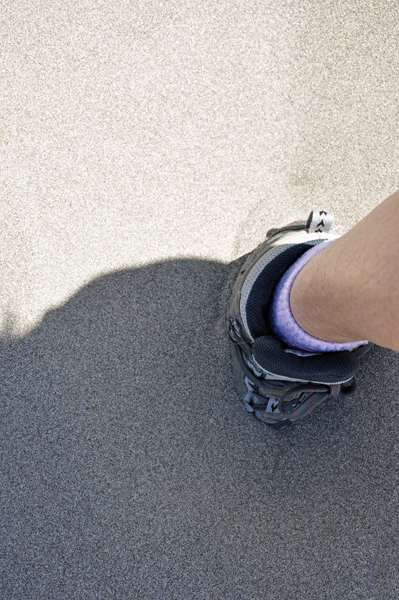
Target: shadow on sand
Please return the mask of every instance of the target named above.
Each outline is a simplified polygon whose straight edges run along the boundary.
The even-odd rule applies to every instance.
[[[397,546],[398,529],[398,362],[396,353],[375,347],[359,373],[360,389],[354,397],[332,401],[292,428],[276,433],[250,417],[236,397],[231,380],[230,355],[224,321],[224,309],[240,260],[230,265],[192,259],[171,261],[105,275],[91,282],[60,307],[47,313],[40,324],[21,340],[5,335],[1,347],[1,448],[3,481],[1,488],[1,598],[14,599],[164,599],[322,599],[399,598]]]

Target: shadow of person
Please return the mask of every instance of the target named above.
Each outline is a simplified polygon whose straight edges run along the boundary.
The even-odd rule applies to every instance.
[[[336,400],[290,430],[275,433],[248,416],[234,393],[230,368],[230,349],[225,327],[225,304],[241,259],[230,265],[193,259],[173,260],[109,274],[93,280],[60,307],[48,312],[38,326],[21,339],[4,339],[1,348],[2,449],[3,479],[1,496],[3,593],[5,598],[207,598],[345,597],[348,581],[369,596],[392,585],[392,569],[383,571],[377,553],[393,551],[386,507],[394,514],[397,507],[393,474],[398,449],[392,450],[392,433],[377,419],[379,395],[372,399],[364,392],[390,361],[389,374],[379,382],[392,397],[396,394],[391,382],[395,356],[388,351],[377,350],[374,366],[366,366],[361,384],[364,393],[355,397],[358,412],[355,426],[348,400]],[[390,402],[391,419],[399,416]],[[331,574],[331,553],[337,570]]]

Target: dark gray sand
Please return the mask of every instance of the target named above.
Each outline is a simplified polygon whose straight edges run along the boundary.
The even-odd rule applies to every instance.
[[[3,598],[354,598],[397,598],[399,593],[397,541],[398,529],[398,356],[390,351],[374,348],[360,373],[361,389],[354,397],[331,401],[291,429],[277,433],[252,419],[235,397],[229,367],[229,353],[220,301],[230,271],[236,267],[208,261],[177,260],[106,275],[86,286],[61,307],[48,313],[40,325],[20,341],[2,346],[2,451],[4,476],[1,501],[2,535]]]
[[[21,0],[1,3],[1,161],[0,310],[4,324],[0,344],[1,459],[0,516],[0,598],[6,600],[169,600],[399,600],[398,386],[398,353],[375,347],[363,361],[356,395],[329,401],[292,428],[276,433],[250,417],[234,393],[230,368],[230,351],[224,322],[226,301],[243,256],[261,242],[268,229],[308,215],[313,208],[332,210],[343,233],[398,187],[399,133],[398,7],[395,2],[276,2],[160,2]]]

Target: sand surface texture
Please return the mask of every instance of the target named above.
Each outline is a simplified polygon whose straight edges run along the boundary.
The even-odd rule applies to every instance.
[[[398,3],[385,0],[240,1],[0,0],[0,170],[1,462],[0,515],[0,597],[6,600],[170,600],[395,600],[399,599],[398,354],[374,347],[359,373],[360,387],[355,396],[330,401],[292,428],[277,434],[253,419],[238,400],[233,387],[224,315],[231,285],[243,257],[263,240],[268,229],[307,216],[313,208],[331,211],[342,234],[399,187],[399,30]]]

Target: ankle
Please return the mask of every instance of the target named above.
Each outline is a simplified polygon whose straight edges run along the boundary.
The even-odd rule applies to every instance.
[[[337,285],[338,278],[334,271],[334,267],[329,260],[328,247],[312,258],[302,269],[293,283],[290,294],[290,306],[293,317],[300,327],[307,333],[313,337],[327,341],[339,343],[348,343],[363,339],[367,336],[356,327],[356,320],[350,317],[345,295]]]
[[[299,295],[299,307],[305,308],[303,312],[308,321],[301,319],[297,321],[290,305],[290,293],[295,281],[308,264],[313,263],[319,255],[324,253],[335,240],[329,240],[310,249],[297,259],[285,273],[275,288],[269,310],[269,325],[272,331],[291,348],[311,352],[334,352],[354,349],[366,342],[358,338],[340,341],[335,336],[327,337],[323,321],[318,318],[318,312],[321,312],[323,318],[325,311],[321,302],[322,311],[315,311],[314,292],[314,285],[306,281],[299,287],[299,291],[303,292],[304,296]],[[314,328],[315,320],[319,328]],[[316,283],[320,283],[319,277]],[[309,297],[309,289],[312,293]]]

